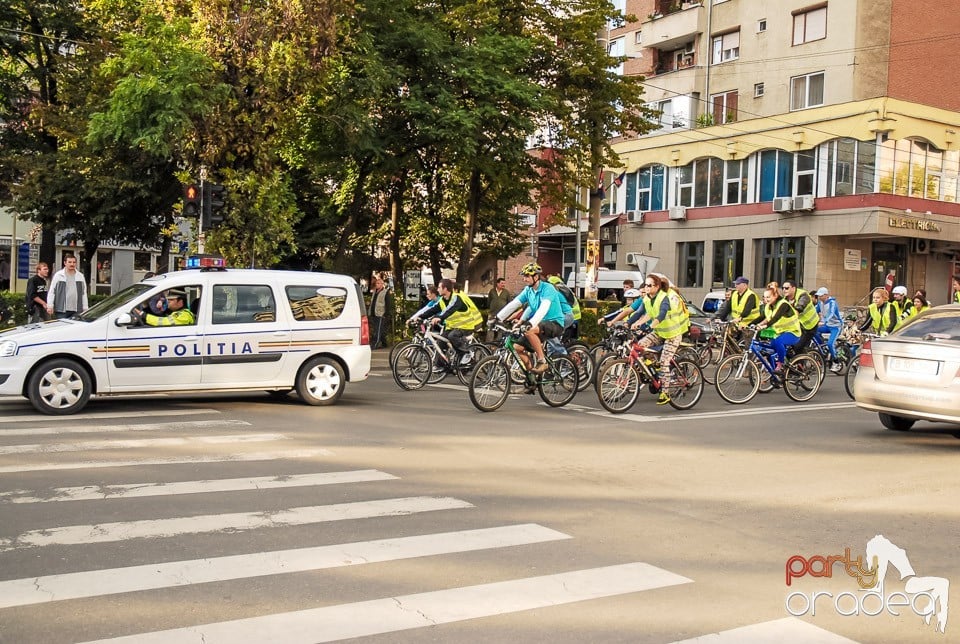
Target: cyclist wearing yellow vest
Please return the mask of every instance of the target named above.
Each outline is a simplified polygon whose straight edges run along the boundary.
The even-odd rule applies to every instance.
[[[749,288],[749,280],[744,276],[739,276],[734,282],[735,290],[730,299],[731,313],[733,320],[741,327],[758,322],[763,317],[762,308],[762,303],[758,294]]]
[[[819,317],[814,300],[808,292],[796,286],[795,282],[787,280],[782,286],[783,296],[797,311],[801,328],[800,338],[795,347],[797,352],[804,351],[816,332],[819,325]]]
[[[787,347],[797,345],[801,332],[801,326],[797,311],[786,299],[781,297],[779,287],[776,282],[770,282],[764,292],[764,319],[756,325],[761,329],[772,328],[777,335],[771,340],[771,346],[776,350],[778,362],[777,369],[779,372],[786,360]]]
[[[638,341],[646,348],[664,344],[660,357],[661,389],[669,377],[670,364],[680,344],[683,335],[689,328],[689,314],[686,307],[678,293],[670,287],[669,281],[657,275],[651,274],[646,276],[643,287],[646,294],[642,299],[643,305],[643,313],[638,319],[630,318],[632,328],[638,328],[649,321],[652,331]],[[667,404],[671,398],[662,390],[657,404]]]
[[[482,324],[483,318],[478,308],[466,294],[454,292],[455,285],[452,279],[442,279],[438,285],[438,292],[440,296],[440,302],[423,313],[423,317],[428,318],[432,317],[431,323],[444,322],[444,330],[441,335],[449,339],[454,348],[463,352],[466,337],[476,331]]]
[[[875,288],[872,294],[872,302],[868,308],[868,314],[864,323],[860,328],[861,331],[868,331],[875,334],[883,336],[888,334],[894,330],[897,323],[897,319],[895,306],[889,302],[889,294],[884,287]]]
[[[952,285],[954,292],[952,301],[955,303],[960,303],[960,275],[955,275],[953,278]]]

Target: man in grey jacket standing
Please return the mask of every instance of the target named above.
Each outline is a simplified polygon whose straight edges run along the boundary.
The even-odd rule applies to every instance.
[[[64,268],[55,273],[52,279],[47,300],[47,313],[58,319],[70,317],[89,308],[85,281],[83,275],[77,271],[77,260],[75,256],[69,256],[64,259]]]

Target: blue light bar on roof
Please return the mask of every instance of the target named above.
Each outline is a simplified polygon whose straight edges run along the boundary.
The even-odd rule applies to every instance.
[[[226,267],[225,258],[215,255],[194,255],[187,258],[185,268],[188,269],[222,269]]]

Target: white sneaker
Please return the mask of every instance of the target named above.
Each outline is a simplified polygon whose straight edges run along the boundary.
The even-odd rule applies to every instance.
[[[843,366],[840,362],[834,362],[832,366],[830,367],[830,371],[833,373],[838,373],[842,370]]]

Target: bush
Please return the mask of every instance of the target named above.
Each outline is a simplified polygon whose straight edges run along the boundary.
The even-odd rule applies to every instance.
[[[6,291],[0,291],[0,296],[4,301],[6,305],[13,313],[13,324],[18,325],[25,324],[27,320],[25,297],[22,293],[14,293]],[[5,324],[9,325],[9,322]]]

